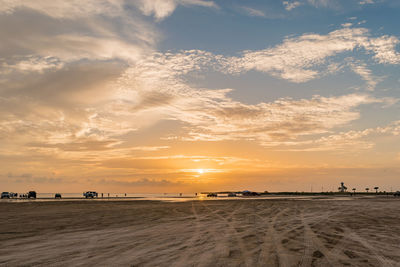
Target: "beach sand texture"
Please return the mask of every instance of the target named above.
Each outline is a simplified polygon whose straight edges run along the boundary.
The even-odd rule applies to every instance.
[[[400,200],[392,198],[365,198],[349,200],[225,200],[174,202],[140,201],[70,201],[50,202],[0,203],[1,220],[0,225],[1,240],[0,255],[0,266],[30,266],[34,265],[53,266],[79,266],[84,265],[113,266],[400,266]]]

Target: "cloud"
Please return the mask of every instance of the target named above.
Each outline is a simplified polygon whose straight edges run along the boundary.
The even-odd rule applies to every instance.
[[[328,7],[334,4],[334,3],[336,4],[335,0],[307,0],[309,4],[310,4],[316,7]]]
[[[38,69],[43,70],[50,67],[59,66],[64,62],[71,62],[84,59],[91,60],[115,60],[119,59],[126,60],[136,60],[144,54],[147,48],[138,44],[130,43],[114,38],[104,38],[87,36],[75,34],[59,35],[51,35],[51,39],[47,37],[39,38],[40,36],[33,37],[27,36],[19,38],[15,44],[19,49],[24,51],[27,55],[26,60],[18,61],[13,64],[11,62],[11,68],[26,71],[30,70],[37,71]],[[7,50],[0,49],[1,54],[6,53]],[[9,67],[9,65],[3,65],[3,69]],[[10,39],[9,46],[14,45]],[[38,64],[39,62],[40,66],[33,66]],[[12,57],[10,60],[16,59]]]
[[[314,140],[301,141],[285,142],[281,142],[265,143],[264,146],[269,147],[277,147],[277,150],[286,151],[357,151],[370,149],[374,147],[374,143],[366,140],[361,139],[370,134],[370,130],[366,130],[364,131],[355,131],[341,132],[337,134],[333,134],[326,136],[324,136]]]
[[[287,11],[290,11],[302,5],[302,3],[298,1],[291,1],[293,2],[288,1],[284,1],[282,2],[284,6]]]
[[[44,73],[40,76],[34,75],[16,75],[15,80],[11,77],[2,87],[2,96],[0,100],[0,139],[5,140],[13,139],[13,144],[28,145],[34,143],[50,149],[56,147],[62,150],[78,150],[87,149],[97,150],[112,144],[118,143],[113,136],[136,130],[135,126],[128,122],[128,118],[124,121],[118,121],[124,115],[120,113],[113,113],[113,98],[116,91],[113,83],[121,73],[122,68],[119,64],[99,62],[95,64],[82,63],[70,65],[66,68],[55,72]],[[102,108],[106,102],[106,108]]]
[[[167,146],[140,146],[138,147],[133,147],[129,149],[131,150],[148,151],[157,151],[167,149],[171,147]]]
[[[0,139],[5,142],[4,149],[13,149],[19,145],[22,152],[33,148],[42,151],[85,151],[108,150],[121,142],[114,137],[137,129],[124,114],[118,111],[117,87],[114,82],[127,66],[153,50],[158,34],[151,25],[139,16],[136,11],[125,7],[128,2],[123,0],[75,1],[56,1],[40,0],[31,2],[15,0],[1,0],[0,5],[0,25],[8,25],[0,28],[0,33],[3,39],[0,49]],[[5,141],[12,139],[13,143]]]
[[[354,24],[347,22],[349,23],[344,23],[340,25],[343,27],[350,27]]]
[[[153,110],[153,114],[158,113],[160,119],[173,119],[189,124],[190,133],[184,140],[235,140],[240,139],[265,141],[293,139],[299,136],[326,132],[330,129],[340,126],[359,118],[359,112],[353,110],[360,105],[380,102],[369,95],[354,94],[337,97],[327,97],[315,96],[311,99],[280,99],[273,102],[250,105],[232,99],[227,95],[233,89],[215,89],[193,88],[186,83],[183,77],[191,72],[207,68],[213,63],[218,65],[222,58],[203,51],[188,51],[183,53],[171,54],[157,54],[145,61],[138,62],[134,67],[128,69],[121,80],[121,87],[135,97],[135,103],[131,102],[133,111],[138,112]],[[154,98],[154,93],[161,96]]]
[[[375,54],[374,57],[379,63],[386,64],[400,64],[400,53],[396,51],[396,47],[399,43],[399,39],[394,36],[384,36],[376,38],[372,38],[362,43],[366,50],[373,52]]]
[[[122,11],[124,0],[87,0],[83,1],[73,0],[66,1],[60,0],[38,0],[34,1],[14,0],[0,0],[0,12],[7,13],[9,14],[17,11],[21,9],[31,9],[39,12],[51,17],[58,18],[69,18],[86,17],[92,15],[101,15],[116,16]]]
[[[0,55],[7,64],[2,66],[17,69],[37,71],[39,67],[33,65],[42,66],[42,70],[51,68],[56,62],[58,66],[65,63],[83,60],[136,60],[143,54],[152,49],[158,37],[152,25],[145,21],[139,16],[128,13],[128,9],[123,9],[125,1],[119,0],[85,1],[82,3],[74,0],[70,1],[56,1],[40,0],[31,2],[14,0],[6,0],[0,8],[0,23],[9,27],[0,27],[0,33],[4,39],[0,48]],[[139,12],[134,10],[130,12]]]
[[[186,120],[195,126],[190,134],[191,138],[198,140],[205,136],[200,134],[207,134],[213,136],[222,140],[227,139],[234,139],[257,140],[263,143],[276,140],[291,140],[295,139],[299,136],[317,134],[326,132],[330,129],[343,125],[359,117],[359,113],[351,109],[361,104],[367,104],[375,101],[369,97],[358,95],[348,95],[346,96],[328,98],[317,96],[309,100],[304,99],[300,100],[282,99],[269,103],[262,103],[255,105],[245,105],[227,98],[209,101],[209,105],[199,107],[198,113],[197,117],[186,118],[184,117],[180,120]],[[219,103],[218,107],[214,101]]]
[[[160,20],[172,14],[175,9],[177,5],[176,1],[172,0],[167,0],[165,1],[161,0],[149,1],[143,0],[137,2],[141,11],[146,15],[149,16],[153,15],[156,19]]]
[[[327,63],[327,59],[338,55],[342,53],[348,52],[363,48],[368,52],[372,52],[376,61],[383,64],[399,64],[400,60],[400,55],[396,50],[396,45],[400,42],[395,36],[385,36],[374,38],[370,37],[368,29],[362,28],[346,28],[336,30],[326,35],[312,34],[305,34],[299,37],[287,38],[283,43],[271,48],[255,51],[246,51],[239,57],[235,57],[227,58],[224,67],[228,73],[239,73],[251,70],[255,70],[268,73],[274,76],[279,77],[292,82],[300,83],[315,79],[330,72],[329,66],[324,70],[322,67]]]
[[[166,180],[167,179],[152,179],[144,178],[142,179],[125,181],[109,179],[104,179],[99,182],[103,184],[114,185],[115,185],[127,187],[158,187],[156,188],[162,187],[181,186],[185,184],[183,182]]]
[[[65,65],[58,58],[50,57],[29,56],[22,58],[20,61],[16,60],[10,64],[6,62],[3,63],[1,67],[3,73],[0,74],[8,74],[13,71],[26,72],[35,72],[42,73],[47,70],[52,69],[60,69]]]
[[[115,149],[113,148],[121,142],[114,140],[100,140],[85,138],[75,138],[69,142],[65,142],[68,140],[59,140],[63,142],[61,143],[26,143],[26,146],[30,147],[39,148],[56,148],[61,151],[72,151],[76,152],[87,151],[101,151]]]
[[[382,81],[382,77],[375,77],[370,69],[368,69],[366,64],[358,61],[358,62],[350,59],[348,64],[353,71],[357,74],[366,82],[367,86],[367,90],[372,91],[374,90],[377,84],[381,81]]]
[[[249,7],[242,6],[241,9],[248,15],[254,17],[266,17],[266,15],[263,11]]]
[[[394,121],[382,127],[369,128],[357,131],[353,130],[348,131],[321,137],[313,140],[301,141],[300,140],[291,142],[277,142],[265,143],[264,146],[275,147],[279,150],[288,151],[354,151],[367,150],[373,148],[376,142],[376,138],[372,141],[370,137],[374,135],[381,136],[400,136],[400,121]]]
[[[212,1],[198,0],[154,0],[150,1],[146,0],[139,0],[134,2],[138,7],[145,15],[149,16],[153,15],[157,20],[161,20],[171,15],[177,7],[178,5],[189,6],[199,6],[213,8],[219,7]]]
[[[361,5],[369,4],[373,4],[376,2],[373,0],[362,0],[358,3]]]
[[[66,179],[62,177],[56,177],[40,176],[36,176],[30,173],[16,174],[9,173],[6,175],[0,175],[0,178],[2,178],[2,180],[6,180],[10,183],[32,184],[59,184],[72,183],[73,181]]]

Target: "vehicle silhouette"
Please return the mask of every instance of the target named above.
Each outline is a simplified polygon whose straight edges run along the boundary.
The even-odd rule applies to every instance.
[[[84,192],[83,195],[85,198],[93,198],[97,197],[96,198],[98,197],[98,193],[94,191],[86,191],[88,192]]]
[[[34,191],[29,191],[27,195],[28,200],[30,198],[36,199],[37,193]]]
[[[8,200],[10,197],[10,193],[8,192],[2,192],[1,195],[1,199],[7,198]]]

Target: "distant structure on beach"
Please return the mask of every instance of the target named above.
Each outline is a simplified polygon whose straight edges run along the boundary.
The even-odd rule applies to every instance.
[[[341,182],[341,186],[338,188],[339,192],[346,192],[347,188],[344,184],[344,182]]]

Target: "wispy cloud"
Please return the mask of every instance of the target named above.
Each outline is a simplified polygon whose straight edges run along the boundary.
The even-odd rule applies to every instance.
[[[0,0],[0,12],[10,13],[15,12],[20,9],[28,8],[29,9],[35,10],[49,16],[57,18],[69,18],[86,17],[89,15],[97,15],[101,14],[111,16],[115,16],[119,14],[123,8],[124,0],[99,0],[101,1],[93,0],[82,1],[74,0],[67,1],[59,0],[40,0],[34,1],[12,0]]]
[[[40,0],[31,2],[15,0],[0,1],[1,23],[10,27],[0,27],[0,33],[4,39],[0,48],[0,72],[4,74],[11,71],[30,72],[38,72],[42,73],[51,70],[57,70],[71,63],[83,60],[89,61],[102,60],[118,61],[116,60],[131,61],[136,60],[153,48],[158,36],[152,25],[137,16],[131,17],[123,7],[125,1],[121,0],[83,1],[83,3],[76,1],[56,1]],[[115,23],[121,20],[125,22],[115,30]],[[125,33],[129,27],[129,34]]]
[[[316,7],[326,7],[330,6],[334,4],[336,4],[335,0],[307,0],[309,4],[310,4]]]
[[[348,27],[331,32],[327,35],[307,34],[298,37],[286,39],[283,43],[274,47],[256,51],[245,51],[241,57],[234,57],[226,59],[226,68],[229,73],[238,73],[250,70],[256,70],[267,73],[294,82],[305,82],[319,77],[330,72],[329,69],[321,70],[327,59],[342,53],[352,51],[359,48],[363,48],[369,52],[373,52],[375,60],[381,63],[400,64],[400,55],[396,50],[396,45],[400,42],[395,36],[385,36],[374,38],[370,37],[368,29],[362,28],[346,28]]]
[[[102,15],[115,17],[120,16],[123,11],[125,6],[133,5],[139,8],[145,15],[149,16],[153,15],[158,21],[172,14],[178,5],[191,6],[199,6],[213,8],[219,7],[212,1],[202,0],[136,0],[132,1],[124,0],[88,0],[84,1],[72,0],[68,1],[58,0],[40,0],[34,1],[12,0],[0,0],[0,12],[8,13],[12,13],[25,8],[31,9],[55,18],[73,18],[86,17],[92,15]]]
[[[372,91],[374,90],[376,86],[383,78],[381,77],[377,77],[373,75],[371,70],[369,69],[368,68],[366,64],[358,61],[354,62],[354,60],[350,59],[348,59],[348,64],[353,71],[357,74],[366,82],[367,86],[367,90]]]
[[[375,2],[375,0],[362,0],[358,3],[361,5],[370,4],[374,4]]]
[[[357,131],[353,130],[342,132],[321,137],[317,139],[304,141],[284,142],[277,142],[268,144],[264,144],[265,146],[278,147],[278,150],[299,151],[350,151],[348,150],[359,151],[370,149],[374,147],[376,141],[369,139],[368,138],[374,135],[383,136],[400,136],[400,121],[393,121],[387,125]]]
[[[243,6],[241,8],[247,15],[255,17],[266,17],[266,14],[262,11],[254,8]]]
[[[4,62],[1,66],[2,72],[1,74],[8,74],[13,71],[24,72],[35,72],[42,73],[47,70],[52,69],[56,69],[54,70],[60,69],[65,65],[60,59],[52,57],[28,56],[26,57],[21,57],[19,60],[14,58],[10,63]]]
[[[65,179],[64,177],[44,176],[36,176],[30,173],[16,174],[9,173],[8,175],[0,175],[0,178],[7,179],[9,183],[21,183],[26,185],[33,184],[66,184],[74,182],[69,179]]]
[[[100,184],[114,185],[128,187],[158,187],[156,188],[163,187],[180,186],[185,185],[181,182],[177,181],[172,181],[165,179],[155,179],[141,178],[143,179],[134,180],[130,179],[127,181],[111,179],[104,179],[98,182],[102,183]]]
[[[139,146],[137,147],[131,147],[130,150],[149,151],[155,151],[164,150],[169,148],[169,146]]]
[[[240,139],[270,141],[275,139],[284,140],[289,140],[300,136],[326,132],[330,129],[347,123],[358,118],[360,114],[352,109],[364,104],[379,102],[375,99],[367,95],[348,95],[340,97],[326,97],[316,96],[311,99],[294,100],[290,99],[280,99],[274,102],[249,105],[234,100],[227,96],[231,89],[208,90],[194,88],[185,83],[181,76],[192,71],[208,66],[213,62],[218,65],[220,60],[214,61],[216,57],[211,54],[200,51],[193,51],[173,55],[169,54],[165,55],[158,54],[149,61],[140,62],[134,67],[127,70],[122,80],[126,89],[135,92],[138,100],[132,109],[138,112],[151,109],[160,114],[160,118],[170,118],[191,124],[189,135],[185,140],[209,140]],[[142,104],[148,102],[147,97],[154,95],[150,92],[155,92],[162,95],[154,105]],[[157,71],[158,76],[150,74]]]
[[[149,16],[153,15],[157,20],[161,20],[171,15],[177,7],[178,5],[189,6],[199,6],[211,8],[219,8],[213,1],[199,0],[154,0],[150,1],[146,0],[139,0],[134,3],[139,7],[139,8],[145,15]]]
[[[287,11],[290,11],[302,5],[303,4],[299,1],[284,1],[282,2],[284,6]]]

